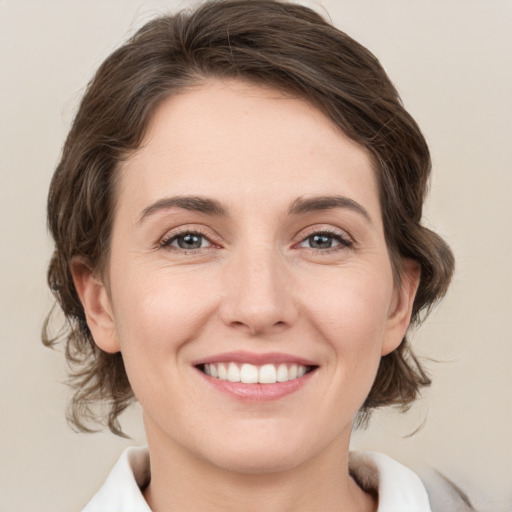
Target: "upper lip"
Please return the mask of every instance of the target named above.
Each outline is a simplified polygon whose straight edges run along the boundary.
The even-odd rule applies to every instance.
[[[266,364],[279,364],[284,363],[297,364],[305,366],[318,366],[314,361],[301,357],[289,354],[277,352],[257,353],[242,351],[234,351],[232,352],[226,352],[213,355],[197,360],[192,363],[195,366],[206,364],[232,362],[243,364],[244,363],[248,363],[256,366],[260,366]]]

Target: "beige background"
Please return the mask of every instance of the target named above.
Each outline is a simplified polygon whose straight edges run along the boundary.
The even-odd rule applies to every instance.
[[[382,450],[408,462],[424,461],[435,466],[464,488],[483,512],[512,511],[512,338],[510,331],[512,302],[511,237],[512,87],[512,2],[496,0],[326,0],[322,2],[336,24],[371,49],[380,58],[400,91],[406,106],[419,121],[431,145],[435,172],[425,222],[441,232],[453,247],[458,263],[455,281],[448,297],[413,340],[420,354],[441,361],[428,363],[435,383],[425,397],[405,418],[395,413],[377,414],[369,431],[355,435],[354,446]],[[43,348],[39,341],[40,326],[52,302],[45,286],[45,270],[51,249],[45,230],[46,189],[79,98],[95,67],[129,34],[155,14],[187,2],[127,0],[0,0],[0,90],[1,112],[0,155],[0,334],[1,338],[0,373],[1,411],[0,510],[4,512],[31,511],[69,512],[80,509],[103,480],[123,446],[144,441],[136,407],[125,417],[124,426],[135,440],[126,442],[107,433],[92,435],[74,434],[63,420],[67,394],[62,353]],[[406,437],[424,423],[423,429],[413,437]]]

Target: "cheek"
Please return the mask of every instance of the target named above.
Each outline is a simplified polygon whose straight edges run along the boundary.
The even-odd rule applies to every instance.
[[[178,271],[163,267],[158,269],[146,267],[132,270],[128,273],[130,280],[119,281],[114,296],[116,326],[124,358],[134,356],[144,359],[151,359],[165,354],[174,353],[177,358],[179,348],[197,335],[215,305],[216,295],[212,289],[212,279],[206,280],[196,273],[187,269]],[[204,283],[209,283],[208,289]]]
[[[311,291],[307,296],[308,305],[306,309],[310,314],[317,330],[323,333],[325,339],[329,340],[339,355],[352,360],[368,360],[368,354],[375,352],[379,358],[382,342],[384,338],[392,295],[393,286],[391,274],[385,272],[375,274],[352,268],[346,271],[333,272],[328,278],[322,280],[316,279],[316,287],[310,287]]]
[[[330,276],[310,275],[307,280],[309,293],[301,293],[304,300],[302,317],[308,328],[313,328],[317,342],[322,345],[323,363],[328,384],[321,400],[317,400],[318,418],[329,417],[333,436],[341,428],[351,422],[367,398],[376,376],[381,357],[381,350],[386,331],[388,312],[393,289],[391,273],[388,280],[386,273],[369,273],[360,268],[334,269]],[[319,424],[318,429],[325,428]]]
[[[192,398],[186,393],[173,393],[173,390],[182,389],[180,384],[186,376],[183,372],[188,366],[181,364],[189,342],[193,343],[202,330],[212,311],[215,295],[211,290],[200,286],[201,279],[194,279],[191,272],[185,271],[172,273],[166,268],[151,269],[142,267],[125,274],[130,276],[129,280],[117,280],[117,286],[113,291],[114,312],[117,332],[127,375],[135,395],[147,413],[156,417],[160,414],[176,415]],[[162,402],[169,404],[165,412],[160,411]],[[174,397],[169,403],[169,396]]]

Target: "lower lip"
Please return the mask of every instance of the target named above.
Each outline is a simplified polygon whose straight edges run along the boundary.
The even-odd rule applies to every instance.
[[[212,377],[207,375],[200,370],[197,370],[210,386],[221,392],[240,400],[251,401],[273,401],[281,399],[299,390],[309,381],[311,376],[316,370],[310,372],[299,378],[284,382],[278,382],[271,384],[250,384],[239,382],[232,382]]]

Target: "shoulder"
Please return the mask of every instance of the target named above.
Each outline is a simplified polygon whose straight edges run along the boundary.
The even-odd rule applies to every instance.
[[[141,490],[149,483],[150,475],[149,453],[146,447],[130,447],[124,451],[103,485],[81,512],[105,512],[106,510],[118,512],[151,512],[144,498]]]
[[[416,472],[380,452],[351,452],[349,465],[351,474],[361,488],[378,495],[379,499],[378,512],[467,512],[474,511],[468,499],[454,484],[437,472],[423,468],[420,472]]]
[[[454,512],[476,512],[468,497],[458,486],[445,476],[439,472],[431,468],[422,468],[417,470],[422,479],[427,489],[433,512],[453,511]]]

